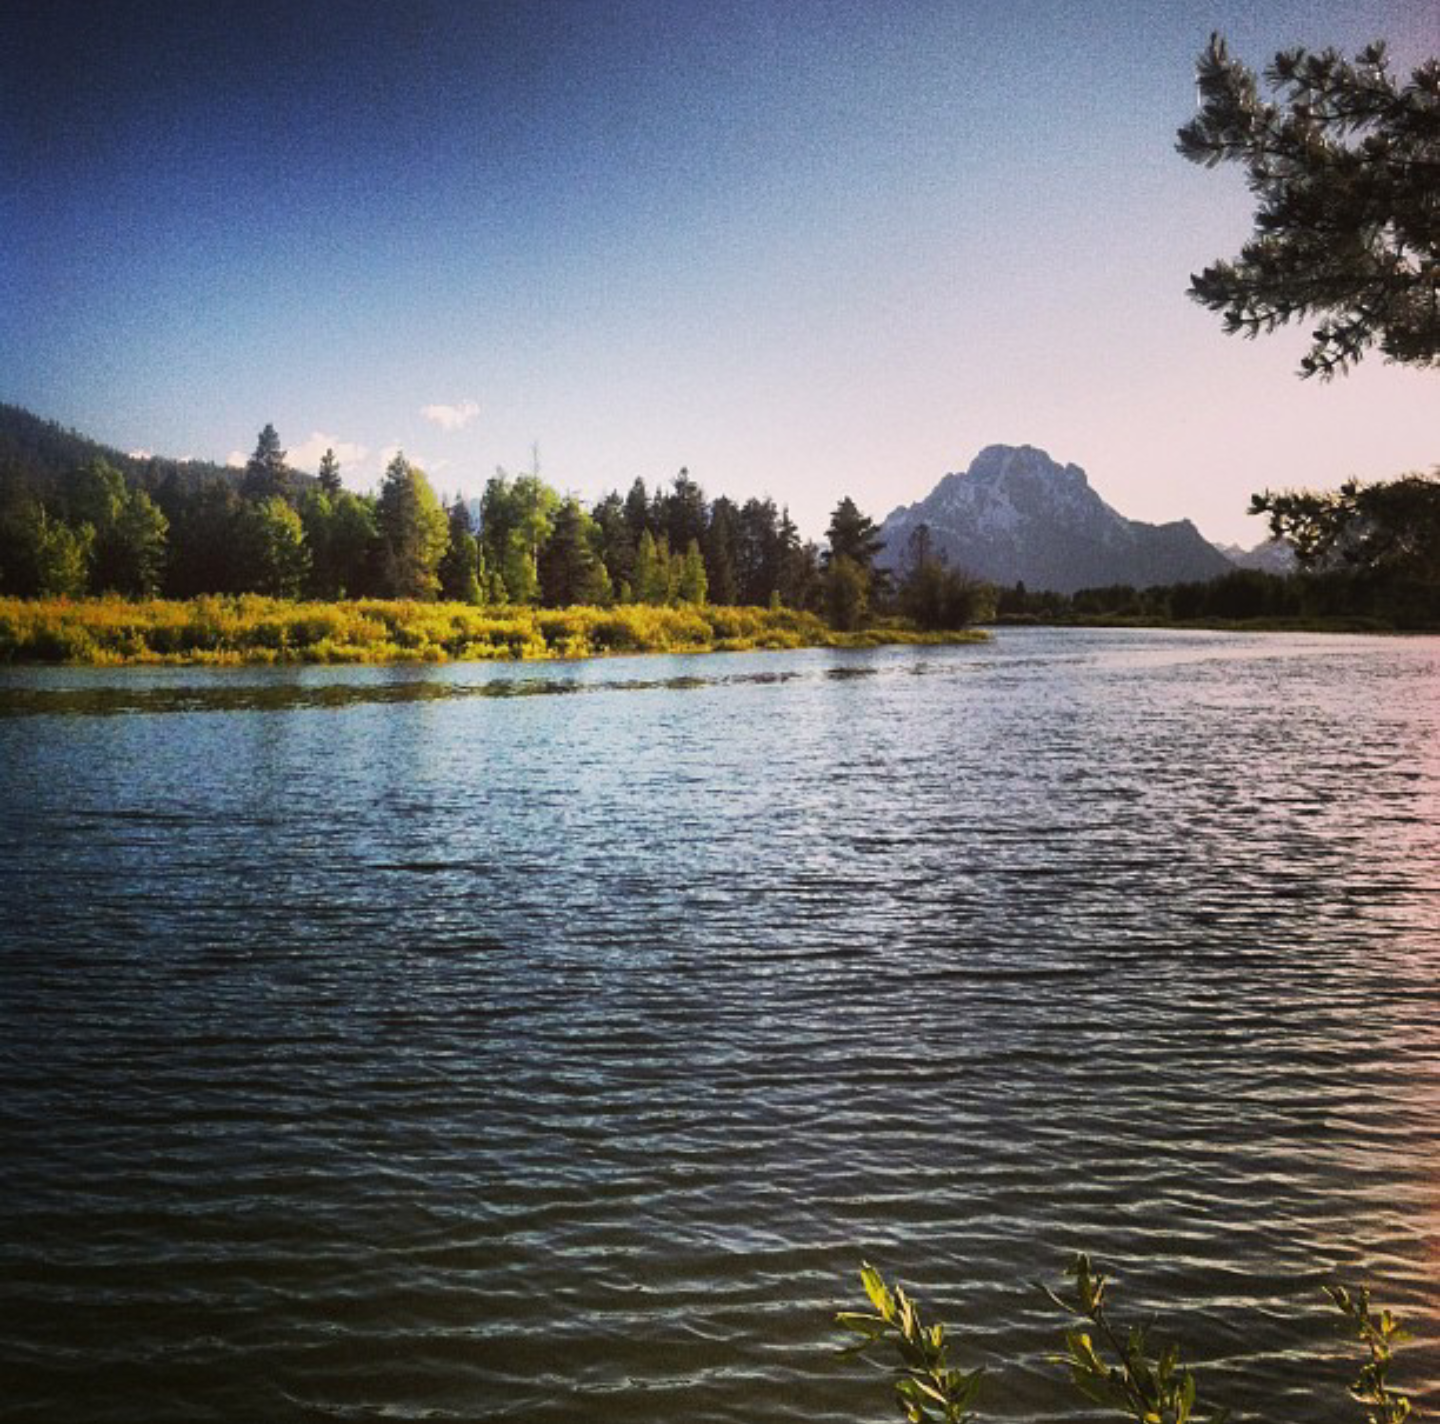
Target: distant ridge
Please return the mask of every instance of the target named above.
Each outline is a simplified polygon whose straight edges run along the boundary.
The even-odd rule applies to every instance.
[[[1060,465],[1043,451],[1031,446],[992,445],[980,451],[966,472],[946,474],[924,500],[891,512],[880,529],[886,543],[879,562],[893,568],[902,563],[912,536],[922,524],[928,527],[931,548],[953,566],[1003,587],[1022,582],[1030,589],[1072,593],[1081,588],[1121,584],[1143,586],[1210,579],[1231,571],[1235,565],[1206,540],[1188,519],[1155,526],[1123,517],[1090,488],[1085,472],[1075,464]]]
[[[1218,551],[1239,567],[1280,575],[1286,575],[1295,572],[1296,564],[1293,550],[1290,545],[1282,540],[1267,539],[1248,550],[1237,544],[1216,544]]]
[[[36,498],[45,499],[62,490],[77,469],[92,460],[103,459],[123,474],[128,481],[152,492],[170,480],[184,488],[219,481],[239,483],[244,471],[211,462],[129,454],[11,404],[0,403],[0,485],[20,485]]]

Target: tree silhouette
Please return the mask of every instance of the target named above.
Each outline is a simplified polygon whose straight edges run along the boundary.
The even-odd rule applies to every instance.
[[[1429,60],[1403,86],[1390,74],[1384,44],[1374,43],[1349,62],[1333,49],[1314,54],[1298,48],[1279,53],[1264,75],[1277,100],[1262,100],[1255,74],[1232,57],[1218,34],[1197,62],[1200,113],[1179,131],[1177,149],[1188,160],[1211,167],[1227,161],[1240,164],[1258,201],[1254,233],[1233,261],[1218,261],[1191,279],[1190,296],[1223,317],[1225,332],[1253,337],[1299,319],[1320,318],[1299,374],[1327,378],[1348,369],[1374,345],[1391,361],[1424,366],[1440,365],[1440,61]]]

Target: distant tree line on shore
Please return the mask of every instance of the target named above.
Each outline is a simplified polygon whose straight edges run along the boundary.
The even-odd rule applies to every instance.
[[[926,628],[964,626],[991,611],[983,587],[946,570],[924,550],[897,582],[875,564],[882,546],[874,522],[846,497],[835,506],[824,547],[802,540],[787,511],[768,498],[709,498],[684,468],[667,487],[648,488],[641,478],[589,506],[552,488],[536,470],[513,476],[499,469],[486,486],[477,508],[459,498],[444,506],[423,471],[397,453],[373,495],[347,490],[334,451],[327,451],[315,478],[290,469],[278,433],[267,423],[242,473],[170,463],[146,481],[75,437],[51,429],[64,453],[80,460],[29,479],[22,460],[0,461],[0,592],[29,598],[108,594],[186,599],[213,593],[330,600],[376,597],[503,607],[731,605],[792,608],[822,614],[838,629],[854,630],[875,614],[909,616]]]
[[[1295,554],[1296,570],[1286,575],[1243,567],[1211,580],[1139,588],[1123,584],[1080,589],[1072,594],[1028,590],[1023,583],[997,591],[996,610],[1000,622],[1084,623],[1091,621],[1130,621],[1138,624],[1249,621],[1371,624],[1409,630],[1440,628],[1440,475],[1409,474],[1391,481],[1368,484],[1350,480],[1335,491],[1267,491],[1253,497],[1251,513],[1268,515],[1271,537],[1285,542]]]

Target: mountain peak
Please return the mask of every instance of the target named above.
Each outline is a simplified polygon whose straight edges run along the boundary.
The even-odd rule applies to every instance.
[[[1075,464],[1059,464],[1045,450],[1029,445],[1014,446],[1002,444],[994,444],[983,448],[971,463],[965,474],[971,478],[989,481],[998,481],[1016,477],[1059,481],[1071,486],[1088,489],[1088,480],[1083,469]]]
[[[881,562],[898,565],[916,528],[927,525],[933,547],[945,554],[952,565],[1001,585],[1024,581],[1029,587],[1070,593],[1081,587],[1128,583],[1138,586],[1214,577],[1232,567],[1187,520],[1156,526],[1127,519],[1112,508],[1092,489],[1082,467],[1058,462],[1035,446],[994,444],[982,449],[965,472],[946,475],[923,501],[894,511],[881,528],[887,544]]]

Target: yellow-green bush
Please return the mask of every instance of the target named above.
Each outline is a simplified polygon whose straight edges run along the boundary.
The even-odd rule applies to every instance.
[[[847,634],[832,632],[815,615],[788,609],[631,605],[537,610],[525,607],[481,608],[468,605],[366,599],[333,603],[300,603],[253,595],[226,597],[210,595],[185,602],[161,600],[130,601],[114,596],[84,600],[0,598],[0,662],[163,663],[307,662],[322,663],[571,658],[608,654],[792,648],[808,646],[869,646],[889,642],[945,642],[984,635],[919,633],[904,624],[887,624]]]

